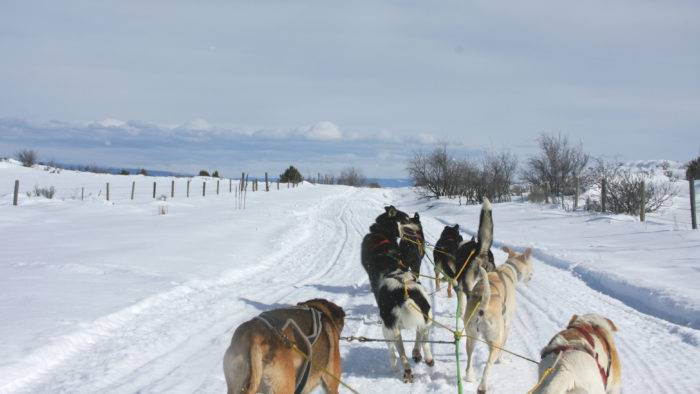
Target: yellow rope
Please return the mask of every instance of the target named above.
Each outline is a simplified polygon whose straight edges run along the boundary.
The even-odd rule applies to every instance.
[[[542,376],[533,388],[528,391],[527,394],[531,394],[535,392],[543,383],[546,378],[553,372],[553,367],[548,367],[545,371],[542,375]]]
[[[462,267],[455,277],[455,279],[460,277],[460,276],[468,264],[469,261],[474,254],[476,250],[472,250],[467,258],[464,263]]]

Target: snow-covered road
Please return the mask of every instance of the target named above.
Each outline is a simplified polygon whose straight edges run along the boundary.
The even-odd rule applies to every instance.
[[[228,197],[170,202],[170,214],[158,217],[152,203],[127,203],[112,205],[68,201],[18,208],[1,205],[4,237],[0,262],[4,274],[1,304],[3,310],[0,371],[0,392],[225,392],[221,360],[235,326],[265,310],[315,297],[325,297],[343,306],[347,314],[344,334],[381,338],[377,310],[360,262],[360,242],[370,224],[385,204],[393,203],[409,212],[420,211],[427,239],[434,243],[445,223],[459,221],[468,231],[478,220],[474,210],[447,215],[434,212],[402,191],[304,185],[296,190],[251,194],[247,211],[236,210]],[[612,297],[592,289],[570,271],[536,260],[534,280],[518,288],[518,310],[507,348],[533,358],[574,313],[598,312],[612,319],[620,329],[617,338],[623,365],[623,392],[686,393],[699,391],[700,336],[698,331],[647,315]],[[453,346],[434,345],[435,367],[415,366],[416,382],[406,385],[389,368],[385,344],[342,343],[343,380],[363,393],[454,392],[456,373]],[[514,357],[494,368],[491,389],[503,393],[524,392],[536,382],[536,366]],[[453,327],[455,302],[442,292],[433,295],[436,319]],[[485,347],[477,346],[477,375],[485,362]],[[432,339],[451,340],[451,333],[436,327]],[[464,383],[468,393],[476,391],[476,383]],[[494,250],[497,262],[503,262],[505,254]],[[431,293],[435,284],[428,279],[424,283]],[[494,208],[495,225],[498,229],[498,204]],[[426,260],[423,272],[433,275]],[[100,230],[98,223],[112,230]]]

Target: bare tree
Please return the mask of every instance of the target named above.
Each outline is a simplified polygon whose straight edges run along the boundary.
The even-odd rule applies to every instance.
[[[507,201],[510,197],[510,191],[518,161],[515,156],[509,153],[492,153],[488,155],[479,163],[467,159],[457,160],[448,153],[446,146],[442,145],[427,154],[421,152],[415,153],[409,161],[407,169],[419,194],[431,198],[447,197],[452,198],[458,197],[461,204],[462,198],[467,203],[480,203],[486,196],[495,201]]]
[[[593,182],[600,187],[604,178],[607,185],[606,198],[607,202],[606,211],[636,215],[640,212],[641,205],[642,181],[645,185],[644,202],[645,203],[644,212],[655,212],[669,200],[677,195],[678,191],[672,181],[655,179],[649,171],[633,171],[633,169],[624,167],[621,163],[615,163],[607,162],[601,159],[596,159],[596,164],[591,170],[589,175]],[[588,209],[599,210],[601,205],[591,202],[587,202]]]
[[[575,146],[571,145],[567,136],[560,134],[555,135],[541,134],[538,139],[540,151],[537,155],[530,157],[527,162],[527,166],[523,174],[523,178],[538,189],[546,191],[546,200],[550,196],[561,196],[574,194],[576,186],[590,159],[589,155],[583,151],[582,143]]]
[[[342,170],[340,175],[337,180],[337,184],[343,185],[359,187],[364,186],[368,183],[366,179],[360,170],[354,167],[349,167]]]
[[[36,164],[38,159],[38,155],[36,151],[32,150],[20,150],[16,155],[17,159],[26,167],[31,167]]]

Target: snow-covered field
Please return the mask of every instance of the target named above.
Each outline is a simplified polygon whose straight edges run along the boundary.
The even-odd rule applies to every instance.
[[[192,180],[192,198],[184,198],[184,179],[177,179],[176,198],[167,200],[168,215],[157,214],[161,202],[152,200],[152,181],[158,181],[158,195],[169,194],[170,179],[63,172],[57,174],[0,162],[0,387],[0,392],[224,392],[222,357],[235,327],[264,310],[323,296],[343,306],[348,314],[343,335],[381,336],[378,313],[360,262],[360,242],[374,218],[389,202],[408,212],[420,212],[428,241],[435,242],[444,224],[461,223],[467,237],[476,229],[479,206],[458,206],[454,201],[418,201],[410,189],[362,189],[304,184],[297,188],[248,193],[247,210],[236,209],[226,181],[218,197],[208,180],[208,197],[201,197],[201,179]],[[516,202],[494,205],[495,246],[533,247],[536,255],[534,280],[518,288],[518,310],[507,348],[533,358],[574,313],[598,312],[612,319],[620,329],[617,336],[623,367],[623,391],[627,393],[687,393],[700,391],[700,290],[700,232],[687,229],[687,190],[670,207],[649,216],[646,224],[627,216],[564,212],[553,207]],[[452,345],[434,345],[435,367],[415,366],[415,383],[405,384],[389,368],[385,344],[341,343],[344,381],[363,393],[455,392],[456,369]],[[536,382],[536,366],[512,356],[510,361],[493,367],[492,392],[524,392]],[[22,179],[23,191],[38,186],[56,186],[57,196],[52,200],[22,195],[19,208],[11,206],[13,179]],[[455,302],[442,292],[432,297],[436,319],[453,327]],[[431,338],[450,341],[451,333],[435,327]],[[484,365],[486,350],[477,345],[477,373]],[[110,182],[112,202],[104,201],[104,183]],[[128,200],[132,180],[137,182],[136,199]],[[464,383],[467,392],[476,391],[476,383]],[[497,261],[503,262],[505,254],[494,249]],[[80,187],[86,187],[85,201],[80,200]],[[424,283],[431,293],[435,284],[428,280]],[[426,261],[424,273],[433,274]]]

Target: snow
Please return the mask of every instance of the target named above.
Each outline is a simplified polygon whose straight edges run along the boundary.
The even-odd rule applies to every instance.
[[[249,193],[246,210],[236,209],[225,180],[217,197],[214,178],[192,178],[190,199],[183,196],[187,179],[45,171],[41,166],[22,168],[15,162],[0,162],[0,314],[0,392],[224,392],[222,358],[234,328],[262,311],[315,297],[325,297],[345,307],[347,317],[343,334],[382,337],[376,306],[360,263],[360,242],[372,221],[389,202],[410,213],[420,212],[428,241],[435,242],[445,224],[459,223],[467,235],[475,233],[479,206],[460,206],[454,201],[419,201],[410,189],[362,189],[304,184],[295,188]],[[495,246],[534,247],[535,269],[532,281],[518,287],[518,307],[507,348],[537,360],[539,351],[574,313],[596,312],[612,319],[620,329],[616,337],[622,360],[624,392],[694,392],[700,385],[700,378],[695,371],[700,360],[700,291],[700,233],[689,229],[681,215],[687,216],[687,197],[680,196],[667,208],[642,223],[629,216],[565,212],[550,206],[517,202],[493,204]],[[414,384],[401,383],[399,374],[389,370],[386,346],[380,343],[341,343],[343,380],[361,392],[454,392],[456,371],[453,346],[434,344],[435,367],[416,365]],[[512,357],[510,362],[494,366],[491,391],[498,393],[524,392],[536,382],[536,365]],[[455,298],[447,299],[444,291],[431,296],[437,320],[452,327],[455,323]],[[57,187],[54,200],[25,196],[35,185]],[[19,208],[11,205],[13,180],[20,179],[22,192]],[[486,348],[477,344],[476,367],[478,376],[485,363]],[[450,341],[452,333],[435,326],[431,338]],[[152,182],[156,181],[159,195],[167,194],[166,202],[152,200]],[[110,182],[111,202],[104,201],[105,183]],[[129,200],[132,180],[137,184],[135,200]],[[494,248],[497,263],[505,261],[505,254]],[[465,392],[474,392],[478,383],[465,383]],[[170,181],[176,180],[175,198],[170,198]],[[157,214],[161,203],[169,206],[167,215]],[[201,184],[207,180],[207,197],[201,197]],[[428,294],[434,291],[434,282],[424,281]],[[433,275],[428,262],[423,265],[424,274]],[[85,201],[80,200],[80,188],[85,187]],[[462,375],[466,358],[462,344]]]

